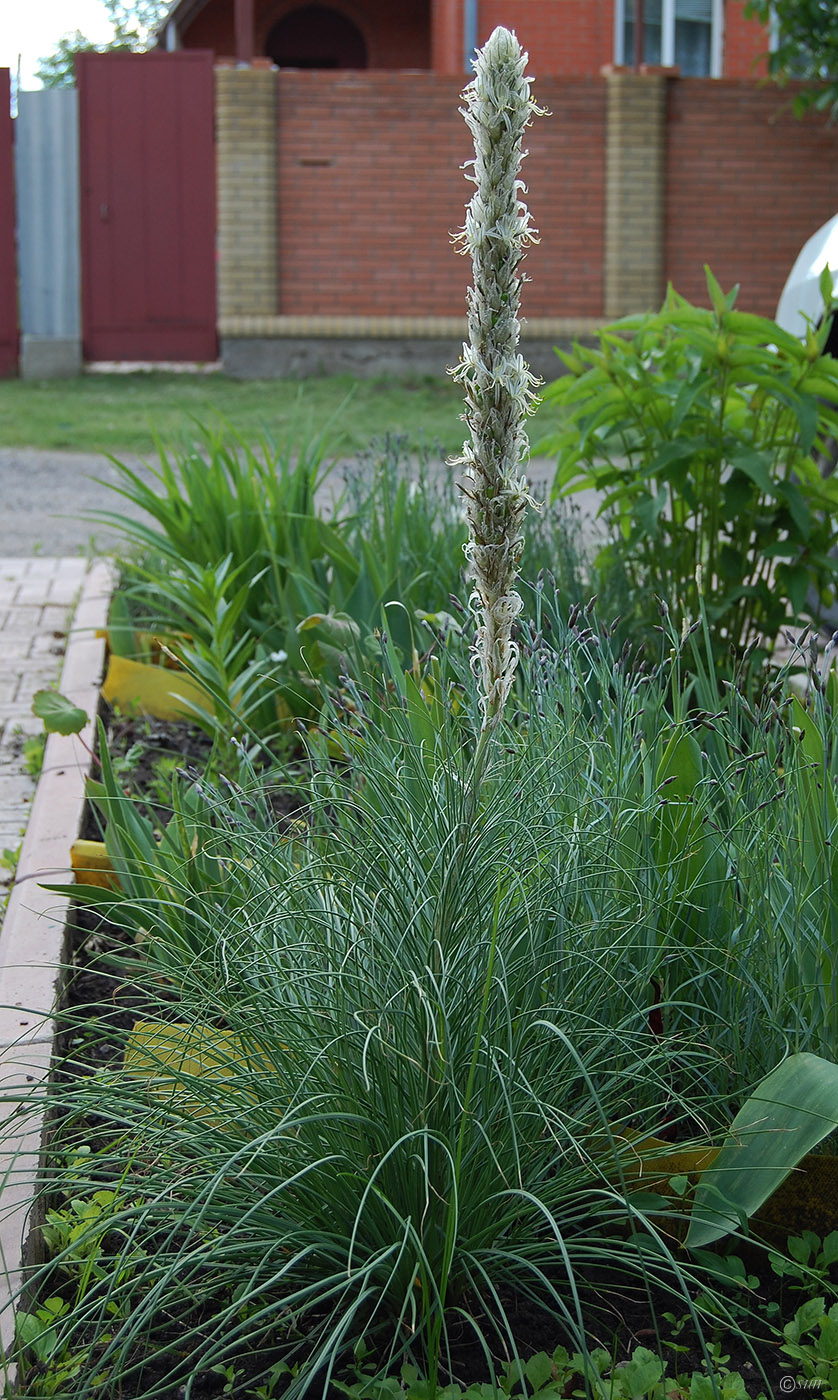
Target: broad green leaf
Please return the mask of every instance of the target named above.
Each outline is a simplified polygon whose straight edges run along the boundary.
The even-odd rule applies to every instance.
[[[660,1358],[650,1350],[641,1346],[634,1349],[630,1360],[621,1367],[621,1378],[623,1382],[625,1394],[632,1400],[640,1400],[649,1393],[661,1378],[664,1370]]]
[[[645,494],[639,498],[634,507],[634,517],[637,529],[637,535],[653,537],[657,533],[658,522],[667,502],[667,496],[665,491],[659,491],[656,495]]]
[[[811,513],[805,499],[798,486],[793,482],[784,482],[777,493],[785,499],[789,513],[799,534],[805,542],[809,539],[812,529],[812,520]]]
[[[40,690],[33,696],[32,713],[42,720],[48,733],[57,733],[63,735],[79,734],[88,722],[88,716],[86,712],[60,693],[49,690]]]
[[[334,614],[314,613],[303,619],[297,626],[297,632],[302,633],[317,629],[320,635],[333,646],[344,647],[356,645],[360,638],[360,628],[353,618],[344,614]]]
[[[541,1391],[552,1377],[553,1373],[553,1360],[546,1352],[539,1352],[528,1360],[525,1367],[526,1378],[535,1392]]]
[[[838,1126],[838,1065],[808,1052],[788,1057],[760,1083],[737,1115],[715,1163],[700,1177],[686,1241],[687,1247],[693,1249],[706,1246],[736,1228],[742,1217],[751,1217],[807,1154]]]
[[[801,352],[799,342],[789,333],[781,329],[774,321],[745,312],[733,310],[729,313],[727,323],[729,329],[739,337],[747,338],[758,345],[766,345],[772,343],[778,347],[796,356]]]
[[[805,565],[790,566],[780,563],[775,572],[775,580],[778,590],[790,600],[796,615],[800,614],[804,608],[810,582],[809,572]]]
[[[638,474],[639,479],[651,477],[665,476],[669,468],[675,463],[688,462],[706,450],[706,442],[699,439],[680,438],[672,442],[666,442],[643,469]]]
[[[772,480],[769,468],[762,454],[752,448],[744,447],[737,447],[727,452],[727,459],[731,468],[742,473],[752,481],[765,495],[774,496],[776,489],[775,484]]]

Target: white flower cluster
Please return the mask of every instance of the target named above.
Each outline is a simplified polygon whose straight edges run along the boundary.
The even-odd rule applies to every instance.
[[[484,729],[497,722],[511,687],[518,656],[512,630],[523,603],[515,590],[523,544],[523,518],[530,499],[522,469],[530,453],[524,419],[534,410],[536,381],[518,350],[520,290],[525,278],[518,270],[528,243],[537,241],[522,194],[527,191],[518,177],[523,157],[522,138],[533,116],[540,111],[530,94],[530,80],[524,75],[528,57],[512,32],[498,27],[476,57],[474,79],[465,90],[463,114],[475,140],[474,172],[466,176],[476,185],[460,238],[473,263],[473,284],[468,293],[468,341],[453,376],[464,385],[465,420],[472,435],[454,465],[464,465],[463,484],[470,538],[466,546],[473,584],[472,604],[479,621],[473,661],[483,689]]]

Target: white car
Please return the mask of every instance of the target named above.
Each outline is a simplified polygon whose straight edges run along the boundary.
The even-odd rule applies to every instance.
[[[801,340],[805,337],[807,321],[817,326],[823,318],[824,305],[820,287],[821,276],[826,266],[831,269],[834,289],[838,295],[838,214],[819,229],[806,243],[798,255],[781,294],[775,317],[780,327]],[[838,355],[838,315],[836,315],[825,349],[828,354]]]
[[[776,322],[782,329],[800,339],[805,339],[807,324],[819,325],[824,316],[824,301],[820,284],[824,269],[829,268],[832,275],[833,294],[838,296],[838,214],[819,229],[805,244],[798,255],[781,294],[775,317]],[[819,605],[816,595],[812,590],[807,601],[815,614],[820,613],[821,624],[838,629],[838,597],[825,609]],[[838,443],[833,439],[828,439],[817,459],[823,476],[830,475],[835,471],[838,460]],[[838,313],[833,319],[825,347],[825,353],[838,357]]]

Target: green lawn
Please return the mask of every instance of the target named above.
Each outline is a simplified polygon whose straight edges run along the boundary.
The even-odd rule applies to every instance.
[[[278,440],[291,434],[300,440],[328,429],[328,453],[351,454],[368,446],[372,438],[390,432],[406,434],[412,446],[439,443],[446,454],[458,451],[464,438],[461,391],[447,376],[360,380],[347,375],[307,379],[303,382],[283,380],[237,381],[220,374],[205,375],[148,372],[132,374],[90,375],[68,380],[36,381],[0,380],[0,445],[142,454],[153,450],[153,434],[173,441],[189,430],[190,417],[208,426],[226,418],[243,436],[253,439],[265,432]]]

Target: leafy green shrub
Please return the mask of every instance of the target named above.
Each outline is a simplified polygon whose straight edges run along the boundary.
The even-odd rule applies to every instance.
[[[611,533],[598,558],[600,569],[616,570],[625,583],[629,615],[647,629],[656,621],[654,596],[665,600],[678,628],[695,621],[705,605],[717,665],[729,672],[731,649],[737,658],[754,638],[769,652],[784,622],[801,623],[834,595],[838,566],[831,552],[837,538],[838,479],[822,479],[813,455],[838,431],[838,363],[823,354],[830,317],[801,344],[772,322],[734,309],[736,290],[725,296],[707,269],[710,311],[694,307],[670,288],[660,313],[626,318],[601,332],[597,349],[576,346],[571,354],[559,354],[570,372],[544,390],[544,398],[561,410],[562,427],[538,449],[559,454],[554,490],[561,494],[592,486],[602,493],[601,509]]]

